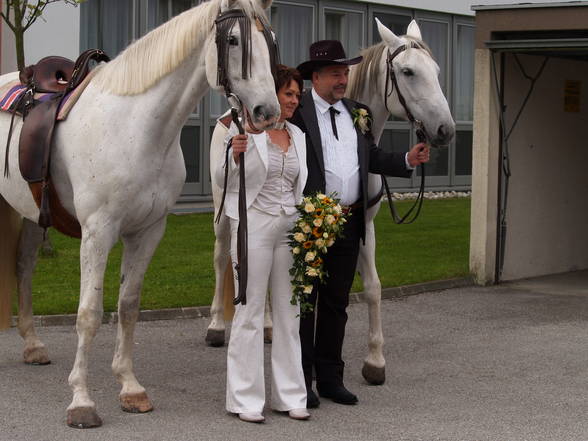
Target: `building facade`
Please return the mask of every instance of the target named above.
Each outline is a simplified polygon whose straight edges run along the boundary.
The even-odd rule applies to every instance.
[[[320,39],[338,39],[342,42],[348,55],[355,56],[362,49],[378,42],[379,38],[374,18],[376,17],[397,34],[404,34],[409,23],[413,18],[419,23],[424,39],[430,46],[440,67],[440,81],[457,124],[456,138],[448,148],[434,149],[427,173],[427,187],[431,189],[468,189],[471,183],[471,158],[473,107],[474,49],[474,19],[470,7],[471,1],[439,2],[435,0],[395,0],[393,5],[387,0],[364,1],[314,0],[274,0],[268,14],[279,41],[282,63],[295,66],[307,59],[310,43]],[[73,13],[77,17],[69,21],[79,36],[79,52],[88,48],[100,48],[113,57],[133,41],[168,19],[197,4],[201,0],[88,0],[78,8],[55,4],[47,8],[47,25],[64,22],[62,18],[54,18],[59,9]],[[181,141],[188,177],[180,200],[198,200],[210,198],[209,142],[217,117],[227,109],[225,99],[212,91],[201,100],[182,131]],[[387,123],[380,144],[382,148],[405,151],[415,142],[415,136],[407,122],[391,118]],[[30,49],[27,53],[27,63],[35,62],[37,51],[49,51],[47,47],[38,43],[47,32],[36,24],[27,35]],[[417,188],[420,177],[416,176],[411,179],[390,179],[392,186],[399,191]],[[57,54],[75,58],[70,49],[61,48]],[[29,52],[35,50],[32,57]]]

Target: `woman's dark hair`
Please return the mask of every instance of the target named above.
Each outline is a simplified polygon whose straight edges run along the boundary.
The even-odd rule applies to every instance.
[[[298,84],[300,91],[302,94],[303,86],[303,81],[301,76],[297,69],[286,66],[287,65],[277,64],[276,89],[276,93],[284,86],[289,84],[293,80]]]

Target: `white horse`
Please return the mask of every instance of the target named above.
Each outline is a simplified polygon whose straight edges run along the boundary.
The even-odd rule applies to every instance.
[[[426,49],[410,48],[410,41],[422,42],[421,32],[416,22],[412,21],[408,27],[406,36],[397,36],[376,19],[382,42],[362,51],[363,62],[351,68],[347,94],[350,98],[366,104],[371,108],[373,115],[372,129],[376,142],[379,141],[390,113],[401,118],[408,118],[405,109],[399,101],[397,90],[393,89],[387,74],[387,58],[403,45],[407,45],[407,49],[399,53],[392,62],[398,85],[413,116],[423,124],[432,144],[447,145],[455,134],[455,124],[452,118],[447,101],[443,94],[438,79],[439,67]],[[379,209],[379,202],[367,211],[365,245],[361,246],[358,264],[358,270],[362,278],[369,316],[368,353],[361,373],[369,384],[382,384],[385,380],[385,359],[383,353],[383,337],[380,312],[381,286],[375,263],[375,233],[373,221]],[[216,275],[216,288],[211,310],[211,320],[207,333],[206,340],[209,344],[220,345],[224,344],[223,294],[232,290],[232,278],[225,278],[225,272],[230,264],[228,221],[222,214],[219,223],[214,225],[216,237],[214,260]],[[211,174],[216,166],[221,163],[219,155],[223,154],[223,139],[227,131],[218,123],[211,142]],[[379,194],[382,185],[381,176],[370,174],[368,192],[370,200]],[[213,186],[213,198],[217,211],[223,189]],[[266,324],[271,323],[266,313]],[[386,91],[393,91],[386,97]]]
[[[133,372],[132,354],[134,329],[139,312],[140,293],[146,269],[164,232],[167,214],[179,195],[186,176],[179,140],[181,129],[210,85],[217,88],[217,67],[224,64],[231,91],[240,98],[253,124],[266,129],[278,119],[279,109],[270,64],[270,49],[256,19],[265,20],[264,11],[272,0],[211,0],[179,15],[135,42],[111,62],[97,67],[97,72],[66,120],[58,124],[54,138],[51,175],[63,205],[80,222],[82,234],[80,251],[81,279],[80,299],[77,320],[78,343],[74,366],[68,379],[74,397],[66,412],[69,426],[82,428],[99,426],[101,422],[87,385],[90,344],[103,319],[103,278],[108,255],[113,245],[121,238],[124,248],[118,309],[118,332],[112,369],[121,386],[120,400],[123,411],[144,412],[152,410],[152,404]],[[18,290],[21,300],[20,334],[25,338],[25,361],[42,363],[48,361],[43,345],[35,335],[32,325],[30,282],[35,256],[42,234],[36,223],[39,211],[18,168],[18,135],[22,125],[18,122],[12,140],[8,178],[0,176],[0,221],[13,216],[12,209],[24,217],[18,250]],[[221,29],[214,21],[229,10],[241,10],[241,19],[250,31],[242,34],[240,26],[231,26],[221,37],[228,51],[227,59],[218,60],[214,29]],[[253,53],[247,75],[242,72],[242,49],[245,45]],[[0,133],[6,136],[10,120],[9,115],[3,113],[0,117]],[[15,80],[18,73],[0,76],[0,84]],[[1,237],[13,237],[17,233],[4,230]],[[0,160],[0,169],[4,170],[3,153]],[[0,281],[9,276],[0,274]]]

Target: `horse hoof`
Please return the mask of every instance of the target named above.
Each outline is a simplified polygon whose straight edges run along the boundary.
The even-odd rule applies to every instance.
[[[43,346],[39,346],[41,347],[25,348],[23,355],[25,364],[40,365],[46,365],[51,363],[46,348]]]
[[[89,428],[100,427],[102,424],[102,420],[98,415],[95,409],[91,407],[81,407],[77,408],[71,409],[67,411],[67,425],[73,428],[85,429]]]
[[[370,364],[364,363],[362,370],[362,375],[366,381],[370,384],[375,385],[379,385],[384,384],[385,380],[385,366],[381,367],[376,367]]]
[[[206,334],[205,341],[208,346],[215,347],[220,347],[224,346],[225,342],[225,330],[218,330],[208,329]]]
[[[125,394],[120,396],[121,407],[123,411],[131,413],[144,413],[149,412],[153,410],[153,406],[150,400],[145,392],[135,394]]]
[[[272,330],[272,328],[264,328],[264,343],[269,344],[273,343],[272,342],[273,335]]]

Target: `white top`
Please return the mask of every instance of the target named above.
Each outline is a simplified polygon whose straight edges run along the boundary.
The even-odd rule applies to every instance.
[[[360,200],[360,184],[359,161],[357,147],[357,134],[354,128],[351,115],[341,100],[332,105],[327,102],[312,89],[312,96],[314,101],[319,129],[321,137],[326,181],[326,195],[335,191],[342,205],[350,205]],[[339,139],[335,138],[332,127],[329,109],[332,106],[341,113],[334,115]]]
[[[268,134],[267,136],[268,166],[266,179],[252,206],[264,212],[274,215],[279,215],[282,209],[288,215],[296,213],[294,191],[299,173],[299,163],[295,148],[291,143],[286,153],[280,147],[272,142]]]

